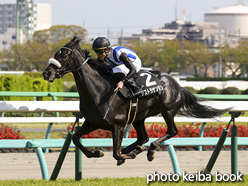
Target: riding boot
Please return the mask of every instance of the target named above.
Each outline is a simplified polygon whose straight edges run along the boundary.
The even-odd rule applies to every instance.
[[[130,78],[125,84],[129,86],[131,89],[133,93],[133,96],[131,97],[135,97],[140,95],[144,93],[144,91],[139,87],[138,86],[133,79],[134,78]]]

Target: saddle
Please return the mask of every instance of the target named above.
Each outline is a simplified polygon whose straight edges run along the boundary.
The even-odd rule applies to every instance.
[[[134,78],[134,80],[139,87],[145,92],[140,96],[138,97],[142,97],[146,96],[159,92],[163,90],[163,87],[160,82],[156,75],[148,71],[139,71]],[[124,85],[120,92],[126,99],[131,99],[131,98],[133,94],[131,88],[127,87],[129,86]]]

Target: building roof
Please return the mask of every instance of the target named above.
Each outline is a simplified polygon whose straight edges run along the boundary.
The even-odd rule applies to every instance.
[[[209,14],[248,14],[248,6],[244,6],[243,4],[236,4],[238,5],[229,6],[220,8],[214,10]]]

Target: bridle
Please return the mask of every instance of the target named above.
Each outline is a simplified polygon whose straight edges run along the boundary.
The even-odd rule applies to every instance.
[[[61,49],[66,49],[70,51],[70,56],[68,60],[64,66],[62,67],[61,63],[57,60],[54,58],[50,58],[48,61],[49,64],[53,64],[54,65],[58,68],[56,73],[55,76],[56,78],[60,78],[67,73],[72,72],[78,71],[78,70],[82,68],[83,64],[84,66],[90,58],[89,56],[78,68],[70,70],[66,70],[66,68],[68,65],[73,68],[75,67],[71,65],[71,61],[73,60],[71,60],[73,53],[74,55],[74,49],[73,49],[66,47],[61,47],[59,51],[61,51]],[[80,55],[83,55],[80,53],[79,51]]]

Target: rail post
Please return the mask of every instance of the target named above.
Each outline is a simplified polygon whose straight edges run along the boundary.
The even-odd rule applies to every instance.
[[[75,147],[75,181],[78,181],[82,179],[82,151],[77,147]],[[78,131],[80,127],[78,126],[75,128],[76,132]],[[81,144],[82,142],[82,138],[78,141],[80,141]]]
[[[233,119],[233,126],[231,128],[231,173],[233,174],[237,174],[238,168],[238,154],[237,156],[238,152],[238,146],[237,139],[238,141],[237,132],[237,126],[235,124],[235,119],[233,118],[238,118],[239,116],[244,114],[244,112],[229,112],[231,115]]]
[[[43,179],[49,179],[48,171],[46,162],[43,151],[42,150],[42,143],[41,143],[37,140],[31,140],[27,142],[27,147],[30,148],[35,148],[35,151],[38,158]]]
[[[52,173],[51,178],[50,176],[50,180],[56,180],[60,170],[64,161],[66,155],[68,151],[68,149],[70,145],[72,137],[74,133],[73,131],[69,131],[66,138],[63,146],[57,161]]]
[[[53,123],[49,123],[46,134],[45,139],[50,139],[50,136],[52,128]],[[47,148],[45,148],[44,151],[45,153],[49,153],[49,149]]]
[[[235,122],[233,122],[233,126],[231,128],[231,173],[233,174],[237,174],[238,169],[237,160],[238,156],[237,155],[238,151],[237,138],[237,125],[236,127]]]
[[[37,147],[36,149],[35,147],[35,151],[38,158],[41,170],[42,176],[42,178],[48,180],[49,178],[47,166],[46,161],[44,155],[42,151],[42,148],[41,147]]]
[[[229,112],[230,115],[231,113],[231,119],[229,123],[228,124],[226,129],[223,129],[223,131],[218,142],[210,159],[204,171],[202,172],[206,173],[210,173],[217,158],[224,143],[229,131],[229,129],[228,129],[232,121],[233,123],[233,125],[231,129],[231,170],[232,174],[237,174],[237,135],[237,126],[235,126],[235,118],[238,118],[239,116],[244,114],[244,112]]]
[[[50,180],[56,180],[63,163],[64,160],[69,148],[72,138],[72,137],[74,134],[74,129],[76,124],[80,125],[79,124],[79,119],[82,118],[83,118],[81,114],[76,112],[73,112],[74,116],[76,116],[76,121],[75,121],[71,131],[68,132],[67,136],[61,151],[58,159],[55,166],[52,174],[50,178]],[[76,153],[75,168],[76,166],[75,170],[76,174],[75,175],[75,180],[80,173],[80,166],[78,166],[80,162],[79,161],[78,163],[80,154],[79,156],[77,153],[81,153],[79,152]],[[81,165],[82,163],[82,154],[81,156]],[[82,171],[82,165],[81,167],[81,173]]]
[[[215,148],[207,165],[204,171],[202,172],[206,173],[210,173],[216,161],[216,159],[217,159],[221,149],[224,143],[229,131],[228,129],[223,129],[222,133],[217,144]]]
[[[201,128],[200,132],[199,137],[203,137],[205,128],[206,122],[203,122]],[[202,146],[198,146],[198,151],[202,151]]]
[[[77,147],[75,147],[75,181],[78,181],[82,179],[82,151]],[[78,131],[80,128],[79,123],[79,119],[84,117],[78,112],[74,112],[73,114],[76,118],[76,120],[74,125],[74,127],[77,122],[77,125],[75,129],[75,131]],[[82,141],[82,137],[80,140],[80,144]]]
[[[173,146],[174,145],[168,145],[167,147],[171,160],[174,172],[174,173],[179,175],[180,177],[180,169],[178,161],[175,150]]]
[[[238,157],[237,155],[238,151],[237,138],[237,126],[233,125],[231,128],[231,170],[232,174],[237,174],[238,167],[237,162]]]

